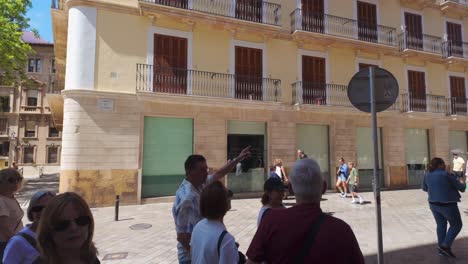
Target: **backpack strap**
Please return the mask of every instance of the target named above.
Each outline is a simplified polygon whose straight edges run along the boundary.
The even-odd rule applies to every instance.
[[[222,230],[224,231],[220,234],[217,245],[217,249],[218,257],[220,256],[220,250],[221,244],[225,236],[228,232],[226,230]]]
[[[264,210],[260,218],[259,224],[260,223],[262,223],[260,222],[264,219],[263,218],[268,211],[272,209],[270,208],[268,208]]]
[[[19,236],[25,239],[34,249],[38,250],[37,245],[36,239],[35,239],[31,236],[25,233],[21,232],[19,233],[17,233],[16,236]]]
[[[320,229],[320,227],[323,223],[325,219],[326,215],[322,212],[318,217],[319,218],[315,221],[307,234],[306,239],[301,250],[297,256],[295,262],[296,264],[300,264],[304,263],[304,260],[309,253],[314,243],[316,237]]]

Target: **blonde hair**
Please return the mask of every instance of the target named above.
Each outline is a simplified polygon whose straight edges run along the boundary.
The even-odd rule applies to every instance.
[[[97,256],[97,250],[93,242],[92,243],[94,232],[94,219],[89,207],[82,197],[75,193],[67,192],[57,196],[52,199],[42,213],[38,229],[38,239],[41,256],[41,258],[45,263],[54,264],[60,264],[61,262],[53,237],[55,232],[53,226],[59,222],[64,209],[68,205],[73,204],[80,213],[81,215],[90,217],[90,222],[88,226],[88,235],[87,239],[81,248],[81,259],[87,263],[92,263]]]
[[[282,160],[278,158],[277,157],[274,161],[274,165],[281,164],[282,164]]]

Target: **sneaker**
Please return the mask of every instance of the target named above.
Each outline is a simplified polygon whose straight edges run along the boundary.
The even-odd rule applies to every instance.
[[[351,201],[352,204],[358,204],[359,202],[355,200]]]
[[[363,205],[361,204],[364,204],[364,200],[361,198],[360,197],[359,204]]]
[[[456,257],[453,253],[450,248],[440,246],[438,247],[439,253],[440,254],[444,256],[449,257],[456,258]]]
[[[341,198],[345,198],[346,197],[344,193],[340,193],[340,196]]]

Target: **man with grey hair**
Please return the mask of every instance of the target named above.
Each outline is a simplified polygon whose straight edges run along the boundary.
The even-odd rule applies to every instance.
[[[303,150],[299,149],[297,151],[297,158],[298,160],[306,158],[308,158],[308,157]]]
[[[326,185],[322,177],[321,170],[316,160],[305,158],[297,161],[290,175],[290,181],[296,194],[297,205],[291,208],[279,210],[271,209],[264,216],[246,254],[250,260],[246,263],[339,263],[364,264],[364,259],[355,236],[350,226],[343,221],[334,217],[326,215],[321,211],[320,204],[321,198],[326,189]],[[284,228],[293,226],[295,228]]]

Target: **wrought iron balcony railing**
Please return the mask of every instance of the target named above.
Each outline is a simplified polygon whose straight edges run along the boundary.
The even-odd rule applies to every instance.
[[[281,20],[281,5],[264,1],[252,0],[234,0],[236,1],[228,0],[138,0],[141,2],[156,4],[200,12],[215,15],[234,18],[242,20],[271,25],[280,26]]]
[[[442,54],[442,39],[439,37],[423,34],[412,34],[408,32],[402,32],[398,37],[398,43],[401,52],[408,49],[421,51],[438,54]]]
[[[448,106],[448,115],[468,115],[467,107],[468,103],[468,99],[459,97],[453,97],[451,98],[447,98]]]
[[[468,58],[468,43],[464,42],[446,41],[444,42],[443,43],[443,57],[446,58],[453,57],[464,58]]]
[[[294,104],[304,104],[320,106],[331,106],[350,107],[354,107],[349,100],[347,92],[348,87],[346,85],[328,84],[326,83],[314,82],[299,81],[292,84],[292,98]],[[392,111],[399,110],[399,98],[388,110]]]
[[[324,106],[332,106],[353,107],[349,100],[347,96],[347,86],[345,85],[330,84],[317,82],[311,82],[299,81],[292,84],[292,97],[295,104],[323,105]]]
[[[137,64],[136,81],[136,90],[142,92],[152,92],[190,95],[227,98],[262,101],[270,101],[277,102],[281,101],[281,81],[276,79],[220,73],[201,71],[195,70],[160,67],[144,64]]]
[[[306,12],[301,9],[297,9],[291,13],[291,29],[293,33],[298,30],[329,35],[368,42],[382,44],[392,46],[396,46],[396,29],[389,27],[379,25],[331,15],[320,13],[314,13]]]
[[[402,112],[425,112],[438,113],[442,113],[447,114],[447,101],[444,96],[440,96],[427,94],[406,93],[402,95]]]

